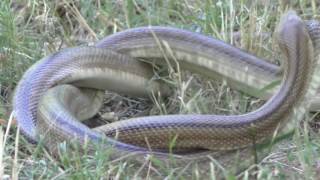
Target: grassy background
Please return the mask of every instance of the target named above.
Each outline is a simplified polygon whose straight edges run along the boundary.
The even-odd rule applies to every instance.
[[[61,179],[70,178],[91,179],[112,177],[116,179],[147,178],[132,169],[128,162],[109,162],[105,152],[98,153],[93,156],[62,155],[57,161],[47,153],[41,145],[31,145],[23,137],[19,136],[14,123],[9,130],[7,123],[11,110],[11,97],[15,86],[27,68],[41,58],[64,47],[83,45],[90,45],[107,35],[130,28],[151,25],[170,26],[197,32],[223,40],[265,59],[269,59],[278,64],[280,59],[277,46],[271,35],[282,13],[288,8],[295,9],[303,19],[319,18],[319,4],[314,0],[275,1],[269,0],[258,1],[248,0],[235,1],[231,0],[212,1],[208,0],[111,0],[107,1],[65,0],[61,1],[55,0],[1,0],[0,5],[0,117],[2,125],[0,136],[0,175],[7,179],[20,177],[20,179]],[[126,97],[111,93],[107,95],[106,106],[105,111],[113,111],[121,119],[128,117],[164,112],[169,113],[199,113],[240,114],[257,108],[263,102],[230,89],[226,83],[211,81],[189,73],[183,73],[181,81],[173,77],[172,82],[176,83],[177,91],[165,108],[142,99],[130,100]],[[316,179],[320,175],[319,142],[310,130],[303,129],[294,135],[293,139],[276,149],[254,168],[239,175],[233,174],[226,169],[226,178],[231,179],[241,178],[278,179]],[[171,179],[178,178],[169,171],[166,176]],[[193,179],[204,179],[200,174],[194,173]],[[267,34],[260,37],[256,34]],[[214,173],[210,178],[214,179]]]

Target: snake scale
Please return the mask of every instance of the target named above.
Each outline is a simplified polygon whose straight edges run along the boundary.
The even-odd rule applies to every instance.
[[[14,108],[15,116],[24,135],[34,141],[38,141],[40,136],[44,137],[43,142],[51,152],[56,152],[59,143],[73,139],[81,143],[85,143],[87,139],[96,142],[102,142],[115,148],[114,158],[122,156],[133,152],[137,161],[148,154],[153,154],[161,159],[167,160],[168,156],[165,152],[173,138],[176,138],[175,148],[191,152],[198,149],[211,150],[204,153],[197,152],[183,155],[176,155],[178,162],[189,162],[211,154],[216,150],[231,150],[250,146],[253,142],[258,143],[271,137],[275,130],[284,126],[296,113],[295,109],[300,108],[304,102],[316,96],[316,91],[319,86],[318,78],[311,77],[317,65],[320,28],[318,21],[302,21],[293,11],[289,11],[282,19],[277,30],[279,45],[285,57],[282,70],[277,66],[219,40],[188,31],[164,27],[144,27],[131,29],[111,35],[100,41],[93,47],[78,47],[65,49],[44,58],[34,65],[26,72],[16,88],[14,99]],[[182,68],[216,79],[226,79],[230,85],[244,91],[250,89],[250,95],[266,98],[271,97],[263,106],[252,112],[241,115],[201,115],[197,114],[179,115],[168,115],[140,117],[112,123],[92,130],[77,120],[90,118],[97,112],[101,102],[102,90],[111,90],[135,96],[147,96],[153,92],[159,92],[164,96],[170,94],[170,89],[159,80],[150,80],[153,76],[152,64],[162,65],[173,64],[177,61]],[[269,90],[261,94],[261,89],[276,80],[282,79],[280,75],[284,76],[277,91]]]

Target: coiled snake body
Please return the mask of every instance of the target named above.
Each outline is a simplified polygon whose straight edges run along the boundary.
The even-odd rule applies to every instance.
[[[258,91],[279,77],[280,71],[278,66],[269,63],[223,42],[198,34],[172,28],[150,27],[132,29],[112,35],[98,42],[96,47],[83,47],[66,49],[44,58],[27,71],[17,87],[14,100],[14,111],[20,127],[25,135],[31,139],[37,141],[39,135],[44,136],[44,142],[50,151],[56,152],[58,143],[72,139],[84,143],[86,139],[111,145],[116,149],[115,156],[119,157],[129,152],[133,152],[142,155],[151,153],[150,148],[154,150],[153,154],[166,159],[166,151],[171,141],[176,138],[174,148],[190,151],[197,149],[220,150],[230,150],[249,146],[254,141],[258,143],[271,136],[276,129],[284,126],[295,114],[295,109],[300,108],[306,97],[315,96],[318,85],[317,78],[311,78],[313,67],[318,57],[318,49],[319,29],[318,22],[313,21],[303,22],[295,13],[290,11],[282,20],[278,29],[278,36],[279,44],[286,58],[284,62],[283,80],[277,92],[259,109],[248,114],[227,116],[221,115],[173,115],[142,117],[127,120],[114,123],[92,130],[80,123],[77,119],[86,119],[95,114],[101,103],[101,92],[93,89],[103,90],[107,89],[133,95],[144,96],[150,93],[159,91],[164,95],[169,94],[170,90],[158,80],[150,81],[153,73],[150,65],[135,59],[139,58],[152,63],[163,65],[177,61],[182,68],[215,78],[226,78],[229,83],[240,90],[247,91],[250,87],[250,95],[268,97],[274,92],[270,90],[262,94]],[[176,156],[179,158],[192,160],[200,158],[197,154]],[[105,134],[112,137],[116,135],[118,140],[104,136]],[[75,86],[83,88],[78,90]]]

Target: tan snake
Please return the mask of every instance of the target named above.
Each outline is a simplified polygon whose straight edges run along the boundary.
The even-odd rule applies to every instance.
[[[283,79],[279,90],[259,109],[248,114],[227,116],[219,115],[174,115],[141,117],[115,123],[96,129],[112,136],[117,135],[117,140],[105,136],[101,133],[91,130],[76,120],[91,117],[97,110],[93,107],[90,114],[83,115],[81,109],[92,103],[100,104],[101,92],[89,89],[80,90],[71,85],[55,86],[59,84],[71,84],[85,88],[107,89],[129,94],[144,96],[152,91],[167,94],[171,92],[159,81],[150,81],[152,70],[148,64],[134,59],[142,58],[146,61],[162,65],[178,61],[182,68],[186,69],[215,78],[226,78],[230,84],[244,90],[253,87],[251,95],[260,95],[259,90],[269,83],[278,78],[279,68],[245,52],[223,42],[197,34],[172,28],[153,27],[132,29],[112,35],[101,41],[94,47],[82,47],[63,50],[41,60],[27,71],[17,88],[14,100],[14,110],[19,124],[24,134],[36,142],[39,134],[43,136],[45,144],[53,153],[56,149],[58,143],[71,139],[75,139],[83,143],[87,138],[96,142],[102,142],[113,146],[116,150],[115,156],[119,157],[129,152],[135,152],[143,155],[151,153],[146,147],[146,139],[152,149],[159,150],[167,150],[172,139],[176,137],[175,148],[190,150],[199,149],[222,150],[229,150],[249,146],[254,142],[258,143],[271,136],[277,127],[283,127],[294,114],[294,109],[300,107],[300,102],[303,102],[306,95],[315,95],[315,90],[320,84],[313,84],[314,79],[310,82],[313,63],[318,57],[317,46],[318,48],[319,24],[314,21],[305,23],[292,12],[288,12],[280,24],[278,34],[279,44],[289,63],[285,59],[284,64]],[[155,152],[160,158],[168,156],[162,152]],[[185,155],[182,157],[194,159],[195,155]],[[306,93],[311,85],[312,93]]]

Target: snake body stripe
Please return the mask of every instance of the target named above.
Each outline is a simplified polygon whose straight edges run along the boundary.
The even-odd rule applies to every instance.
[[[84,71],[88,68],[95,66],[95,72],[105,71],[110,69],[107,74],[111,72],[111,76],[107,76],[104,80],[110,84],[114,84],[113,88],[121,89],[122,85],[117,82],[117,78],[109,78],[112,77],[112,72],[122,71],[121,76],[124,77],[129,77],[134,79],[136,83],[126,86],[130,89],[123,89],[123,93],[135,95],[140,94],[144,95],[148,93],[146,87],[149,82],[150,76],[152,74],[152,70],[144,67],[146,66],[142,63],[137,61],[131,61],[125,60],[127,57],[111,51],[88,47],[85,48],[68,49],[45,58],[35,65],[37,67],[32,67],[27,71],[25,76],[20,82],[17,88],[15,96],[15,113],[20,126],[25,135],[32,140],[37,141],[37,134],[36,129],[38,104],[41,96],[45,93],[46,90],[60,83],[67,83],[74,78],[75,75],[78,75],[79,71]],[[125,65],[128,61],[130,68],[123,71],[126,66]],[[154,82],[154,89],[160,88],[158,84]],[[86,74],[88,78],[90,78],[90,74]],[[109,60],[101,61],[105,59]]]
[[[226,80],[230,86],[250,95],[267,100],[277,91],[279,87],[265,88],[282,78],[282,71],[280,67],[265,60],[247,53],[240,49],[234,47],[219,40],[196,33],[174,28],[162,27],[156,27],[144,27],[129,29],[109,36],[97,43],[97,47],[104,47],[135,58],[141,58],[149,61],[153,59],[159,59],[156,63],[163,64],[164,52],[159,49],[159,42],[155,41],[155,37],[167,43],[175,58],[187,61],[182,64],[183,68],[200,73],[214,79]],[[311,101],[310,111],[316,111],[320,109],[320,94],[318,93]],[[231,58],[223,58],[225,55]],[[220,53],[225,54],[219,57]],[[198,61],[197,63],[191,61]],[[309,22],[303,22],[308,24]]]
[[[78,48],[62,51],[46,58],[28,71],[18,86],[15,96],[15,111],[20,128],[31,137],[36,139],[36,128],[46,137],[45,144],[53,149],[57,146],[57,143],[71,139],[76,139],[83,143],[87,136],[98,139],[105,139],[117,149],[117,153],[136,152],[149,153],[142,147],[125,144],[106,137],[83,126],[76,122],[70,110],[63,112],[50,110],[50,101],[46,101],[46,94],[39,105],[39,100],[49,88],[62,83],[74,83],[82,87],[95,88],[84,76],[78,77],[82,69],[88,68],[92,78],[109,79],[101,75],[101,68],[105,68],[111,71],[110,65],[107,61],[119,58],[131,66],[133,59],[118,53],[126,53],[134,58],[141,57],[146,60],[149,58],[156,59],[155,63],[166,64],[159,60],[165,55],[178,60],[182,67],[207,75],[215,71],[217,75],[224,70],[236,74],[240,66],[235,69],[234,64],[243,64],[244,69],[249,74],[254,72],[276,77],[278,72],[276,66],[265,63],[257,58],[220,41],[213,40],[210,48],[206,45],[201,44],[202,40],[198,41],[193,40],[180,45],[181,41],[190,37],[176,36],[165,39],[167,33],[161,33],[162,28],[143,28],[143,34],[147,34],[149,40],[153,40],[149,49],[150,42],[132,35],[132,39],[137,38],[144,46],[139,47],[129,43],[130,38],[122,38],[124,34],[117,34],[106,39],[96,45],[100,48],[109,48],[117,53],[103,49],[93,48]],[[176,146],[185,149],[203,148],[212,150],[233,149],[248,146],[253,140],[258,142],[270,136],[277,127],[283,125],[293,114],[293,108],[299,106],[299,101],[302,101],[309,84],[313,55],[313,48],[305,24],[291,11],[280,24],[279,37],[280,45],[289,63],[285,61],[284,79],[278,92],[259,109],[247,114],[235,116],[203,115],[177,115],[142,117],[121,122],[110,126],[109,132],[114,132],[114,127],[119,133],[121,141],[143,146],[145,141],[144,137],[148,137],[151,147],[158,149],[166,148],[174,134],[179,134]],[[133,72],[127,72],[137,67],[115,71],[113,75],[119,75],[117,81],[110,83],[117,89],[117,82],[122,83],[126,88],[138,84],[137,89],[141,89],[142,85],[150,83],[145,81],[146,77],[141,76],[141,82],[135,77]],[[308,31],[313,31],[314,26],[308,26]],[[111,88],[105,83],[101,88]],[[141,72],[145,71],[146,67],[142,67]],[[169,40],[175,37],[177,41]],[[106,67],[100,66],[106,62]],[[151,87],[158,87],[162,85],[155,85]],[[144,89],[142,94],[148,93]],[[38,118],[36,114],[39,107]],[[194,43],[200,43],[199,47]],[[315,38],[310,38],[315,42]],[[210,60],[209,55],[213,55]],[[197,142],[193,141],[196,137]]]
[[[127,30],[109,36],[97,43],[97,46],[110,49],[134,58],[141,58],[149,62],[161,64],[166,63],[162,58],[175,59],[179,60],[182,68],[205,75],[211,78],[218,79],[225,79],[232,86],[245,92],[257,97],[269,98],[274,93],[274,89],[261,93],[261,89],[274,81],[281,79],[281,72],[279,67],[244,51],[227,44],[222,41],[199,34],[175,28],[161,27],[142,27]],[[174,61],[170,65],[175,66]],[[162,45],[162,49],[158,48]]]

